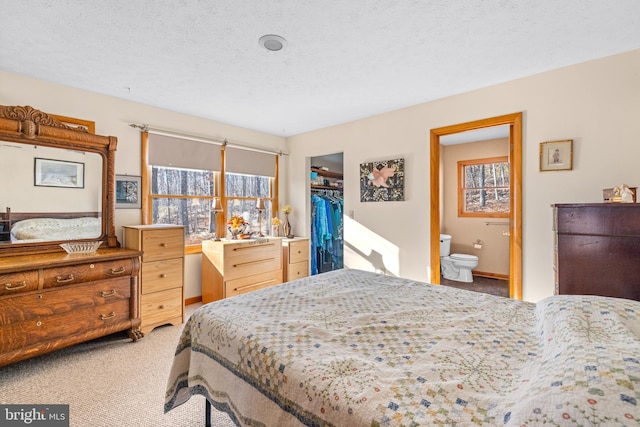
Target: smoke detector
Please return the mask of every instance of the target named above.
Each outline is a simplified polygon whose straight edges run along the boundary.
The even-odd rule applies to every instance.
[[[286,40],[282,37],[278,35],[269,34],[263,36],[259,38],[259,45],[263,47],[269,51],[276,52],[282,50],[286,44]]]

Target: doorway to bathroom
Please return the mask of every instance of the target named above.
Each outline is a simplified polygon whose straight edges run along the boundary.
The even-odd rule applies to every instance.
[[[431,259],[430,282],[440,284],[442,280],[440,272],[440,235],[444,218],[444,200],[447,195],[443,189],[443,173],[442,166],[445,159],[441,142],[448,137],[462,136],[470,131],[497,132],[502,131],[506,137],[506,153],[509,163],[509,215],[505,218],[487,218],[484,225],[500,238],[508,241],[508,250],[504,258],[508,259],[508,297],[522,300],[522,255],[521,244],[522,226],[521,222],[522,190],[522,112],[509,115],[480,120],[431,130],[431,156],[430,160],[431,174]],[[465,236],[465,243],[472,250],[485,247],[487,242],[480,238],[468,238],[472,234],[461,232],[460,236]],[[493,256],[494,244],[484,251],[482,256]],[[457,204],[459,199],[458,179],[454,177],[456,189],[454,196]],[[475,290],[480,290],[480,280]],[[466,283],[455,287],[466,287]],[[451,241],[456,241],[455,235]]]

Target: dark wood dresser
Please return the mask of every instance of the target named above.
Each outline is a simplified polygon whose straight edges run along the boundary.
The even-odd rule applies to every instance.
[[[621,203],[600,203],[596,204],[552,204],[554,215],[555,247],[555,278],[556,294],[579,294],[598,295],[631,299],[640,301],[640,205]]]
[[[140,320],[138,305],[138,276],[140,251],[117,248],[104,248],[93,254],[72,255],[61,252],[6,257],[0,258],[0,366],[4,365],[119,331],[128,330],[131,338],[135,341],[143,335],[139,332]]]

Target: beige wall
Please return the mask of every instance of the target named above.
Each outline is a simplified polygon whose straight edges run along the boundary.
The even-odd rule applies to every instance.
[[[427,281],[429,273],[429,199],[429,129],[523,111],[523,295],[526,300],[535,301],[553,294],[553,244],[551,203],[601,202],[602,189],[626,183],[632,186],[640,185],[639,161],[640,151],[640,49],[629,52],[430,102],[289,138],[290,152],[288,159],[290,179],[288,185],[289,202],[295,207],[308,206],[306,188],[308,157],[340,151],[344,151],[345,211],[354,211],[354,220],[345,223],[346,266],[369,266],[362,258],[374,252],[381,253],[390,274]],[[400,157],[406,158],[405,202],[363,203],[359,202],[358,163]],[[539,142],[574,139],[574,167],[573,171],[543,172],[538,171]],[[306,215],[298,212],[292,223],[298,235],[310,228]]]
[[[524,300],[536,301],[553,293],[553,245],[551,203],[601,202],[601,190],[625,183],[640,186],[638,167],[640,152],[640,50],[629,52],[430,102],[285,139],[253,131],[54,84],[0,71],[0,105],[29,105],[50,113],[96,121],[96,133],[117,136],[119,141],[115,170],[119,174],[140,175],[140,152],[139,131],[129,127],[129,123],[141,123],[185,133],[244,142],[248,145],[288,150],[291,155],[281,158],[281,204],[291,204],[294,210],[290,218],[296,235],[309,235],[309,157],[344,152],[345,212],[353,211],[353,219],[347,218],[345,225],[346,266],[372,269],[370,259],[381,260],[387,273],[426,281],[429,274],[429,129],[522,111],[524,115],[523,138],[523,284]],[[364,203],[359,202],[359,163],[405,157],[406,185],[404,202]],[[560,139],[574,139],[574,171],[538,172],[539,142]],[[200,294],[200,256],[189,256],[186,265],[187,298]],[[121,236],[121,226],[140,223],[139,210],[116,210],[117,233]]]
[[[502,234],[510,229],[507,225],[486,225],[487,221],[493,224],[508,224],[508,218],[492,218],[458,217],[458,161],[505,156],[509,156],[509,141],[507,137],[501,139],[467,143],[447,146],[441,146],[441,153],[443,173],[442,186],[443,207],[441,215],[441,232],[452,235],[451,248],[451,253],[458,253],[474,255],[478,257],[478,265],[476,271],[504,276],[509,276],[509,237]],[[482,242],[482,249],[474,249],[474,243],[478,240]]]
[[[128,125],[132,123],[145,124],[159,128],[186,134],[221,139],[225,138],[233,142],[280,151],[286,149],[286,142],[284,138],[148,106],[121,99],[50,83],[6,72],[0,70],[0,105],[28,105],[49,113],[63,116],[95,121],[97,134],[117,136],[118,140],[115,166],[116,174],[140,175],[140,132]],[[185,297],[189,298],[201,295],[201,255],[187,255],[185,262]],[[117,209],[115,218],[116,234],[122,243],[122,226],[140,224],[140,209]],[[286,178],[286,170],[282,174]]]

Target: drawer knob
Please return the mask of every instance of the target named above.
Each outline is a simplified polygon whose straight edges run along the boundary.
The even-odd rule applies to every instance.
[[[165,307],[165,305],[163,304],[158,307],[160,309],[164,309]]]
[[[166,278],[168,276],[164,273],[159,275],[161,276],[159,277],[163,278]]]
[[[42,322],[41,321],[37,321],[36,324],[36,326],[40,327],[41,325],[42,327]]]
[[[166,243],[161,243],[160,246],[162,247],[166,247],[169,245]]]
[[[116,315],[115,311],[105,315],[104,314],[100,316],[101,320],[106,320],[114,318]]]
[[[56,278],[56,282],[59,283],[65,283],[73,281],[75,278],[74,274],[69,274],[66,279],[61,276],[57,276]]]
[[[5,290],[16,290],[21,289],[27,286],[26,280],[25,282],[24,280],[16,284],[8,283],[5,284]]]

